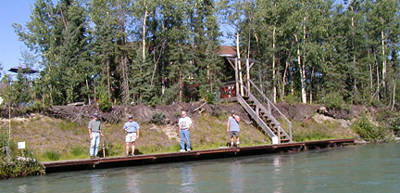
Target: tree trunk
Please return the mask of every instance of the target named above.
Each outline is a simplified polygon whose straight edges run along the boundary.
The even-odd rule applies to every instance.
[[[281,98],[285,96],[285,87],[287,83],[286,81],[287,77],[288,70],[290,66],[290,64],[288,60],[290,58],[290,54],[289,54],[288,58],[285,59],[285,69],[283,74],[281,90]]]
[[[277,90],[275,82],[276,82],[276,72],[275,65],[276,67],[275,59],[276,61],[275,56],[276,40],[276,26],[273,26],[273,40],[272,45],[273,49],[272,66],[272,75],[273,91],[273,102],[276,103],[277,101]]]
[[[384,39],[385,41],[385,36],[383,30],[381,32],[381,38],[382,54],[382,77],[381,82],[382,80],[382,86],[385,91],[386,85],[386,74],[387,68],[385,52],[385,44]]]
[[[315,68],[313,65],[311,74],[310,79],[309,94],[309,103],[312,104],[313,98],[312,88],[313,82],[313,78],[315,70]]]
[[[239,33],[237,33],[236,36],[236,47],[238,62],[239,76],[240,88],[240,92],[241,96],[244,96],[243,84],[243,80],[241,67],[240,52],[239,42],[240,40]]]
[[[122,57],[122,86],[123,102],[124,104],[128,104],[129,98],[129,88],[128,71],[128,60],[126,55],[124,52],[124,55]]]
[[[353,55],[352,53],[353,61],[353,65],[356,71],[355,74],[356,75],[352,77],[354,78],[353,85],[353,93],[356,93],[357,89],[357,77],[358,69],[356,63],[356,54],[354,39],[355,41],[355,27],[354,16],[352,16],[351,19],[352,36],[352,47]],[[354,15],[354,11],[353,6],[351,6],[349,7]],[[351,5],[352,2],[350,2],[350,6]]]
[[[90,95],[88,92],[87,97],[89,106],[90,105],[91,105]],[[89,86],[87,78],[85,80],[87,89],[89,93]]]
[[[380,83],[379,69],[379,65],[377,63],[377,56],[376,51],[374,51],[374,55],[376,67],[377,83],[377,88],[376,90],[378,102],[380,99],[380,87],[381,81]]]
[[[108,97],[110,100],[111,96],[111,89],[110,74],[110,60],[111,59],[107,58],[106,65],[106,69],[107,73],[106,71],[107,77],[107,89]]]
[[[393,89],[392,102],[391,111],[393,111],[395,106],[396,100],[396,80],[394,80]]]
[[[145,10],[143,18],[142,31],[142,59],[144,63],[146,59],[146,23],[148,14],[147,7],[145,7]]]
[[[369,76],[370,74],[370,89],[372,93],[373,87],[373,68],[371,62],[369,62],[368,61],[370,73]],[[369,61],[370,61],[370,56],[371,52],[370,54],[371,50],[369,48],[368,51],[368,57]]]
[[[178,79],[179,83],[179,102],[183,102],[183,80],[181,74],[179,74],[179,81]]]
[[[297,35],[295,35],[296,42],[298,43],[297,50],[297,54],[298,62],[300,73],[301,91],[302,103],[306,104],[307,99],[305,85],[306,84],[305,69],[304,61],[301,61],[301,57],[299,41],[298,40]]]

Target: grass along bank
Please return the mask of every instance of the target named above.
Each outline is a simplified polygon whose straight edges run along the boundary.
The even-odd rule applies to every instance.
[[[79,159],[89,158],[88,154],[89,140],[86,122],[79,123],[66,120],[52,118],[40,115],[34,115],[29,118],[15,118],[11,120],[12,132],[12,138],[16,141],[26,141],[28,148],[32,149],[34,155],[41,161],[49,161]],[[191,132],[191,142],[194,150],[201,150],[221,147],[226,145],[229,140],[226,130],[226,121],[228,115],[223,113],[218,116],[213,116],[207,113],[194,117],[194,123]],[[136,146],[137,150],[136,154],[143,154],[173,152],[179,151],[179,138],[176,126],[172,125],[160,125],[148,123],[141,123],[141,135]],[[343,138],[353,138],[355,134],[349,127],[343,126],[340,122],[333,120],[326,120],[322,121],[314,119],[309,120],[293,121],[293,139],[298,142],[303,141],[328,139]],[[122,129],[123,122],[116,124],[103,124],[103,128],[107,156],[124,156],[124,133]],[[241,146],[248,146],[266,144],[271,144],[270,139],[257,128],[252,125],[241,121]],[[0,122],[2,127],[6,127],[7,121],[4,120]]]

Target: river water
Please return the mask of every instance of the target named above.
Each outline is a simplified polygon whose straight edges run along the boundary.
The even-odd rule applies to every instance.
[[[20,193],[38,192],[43,193],[68,193],[72,192],[81,193],[129,192],[142,193],[208,192],[213,193],[242,192],[269,192],[273,193],[296,192],[371,192],[383,193],[390,192],[396,193],[400,191],[400,144],[384,144],[374,145],[370,144],[309,151],[305,152],[286,154],[271,154],[267,155],[220,159],[194,162],[189,162],[109,169],[49,174],[45,176],[20,178],[0,181],[0,192],[9,193],[13,192]]]

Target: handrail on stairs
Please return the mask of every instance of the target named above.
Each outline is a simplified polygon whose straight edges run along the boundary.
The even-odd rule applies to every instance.
[[[289,122],[289,119],[279,110],[280,109],[276,107],[275,104],[270,101],[268,97],[266,97],[262,91],[258,88],[252,80],[246,80],[249,81],[253,88],[255,88],[264,99],[265,100],[267,101],[268,105],[271,105],[274,109],[275,110],[279,113],[288,124],[289,135],[290,137],[290,142],[292,142],[292,124],[290,120]]]

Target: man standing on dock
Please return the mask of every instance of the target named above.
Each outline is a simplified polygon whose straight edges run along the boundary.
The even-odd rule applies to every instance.
[[[93,114],[93,119],[89,122],[88,127],[89,134],[90,138],[90,158],[92,159],[96,157],[97,156],[100,140],[100,136],[104,137],[104,135],[102,133],[101,127],[101,123],[99,119],[98,118],[98,114],[96,113]]]
[[[132,147],[132,151],[131,155],[133,156],[135,151],[135,143],[136,139],[139,139],[140,132],[139,131],[140,126],[139,125],[137,122],[133,121],[133,117],[134,116],[130,115],[128,117],[129,121],[124,124],[123,128],[126,134],[125,143],[126,141],[126,156],[129,156],[130,145]]]
[[[182,111],[181,116],[181,117],[178,122],[180,137],[180,144],[181,148],[180,152],[185,152],[185,142],[186,144],[186,151],[191,151],[190,140],[190,130],[192,123],[192,121],[190,117],[187,117],[187,115],[185,111]]]
[[[234,136],[236,139],[236,146],[238,147],[240,144],[239,134],[240,130],[239,124],[240,118],[233,110],[230,115],[227,124],[227,131],[229,134],[231,140],[230,145],[232,148],[234,144]]]

